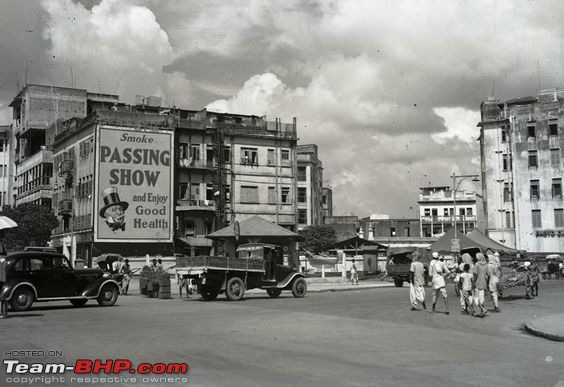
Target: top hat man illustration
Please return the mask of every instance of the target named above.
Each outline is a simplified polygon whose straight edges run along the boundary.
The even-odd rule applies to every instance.
[[[112,231],[120,230],[125,231],[125,212],[129,206],[129,202],[121,201],[117,191],[117,187],[109,187],[103,190],[103,195],[104,207],[101,208],[99,212],[100,216],[105,219],[105,222]]]

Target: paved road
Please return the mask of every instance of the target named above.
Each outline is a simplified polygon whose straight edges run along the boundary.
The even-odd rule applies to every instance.
[[[360,385],[395,386],[401,385],[452,386],[564,386],[564,344],[526,334],[521,323],[535,316],[564,312],[564,280],[542,282],[540,298],[526,301],[522,296],[522,288],[507,290],[501,314],[492,314],[483,319],[459,315],[455,297],[451,296],[452,314],[409,311],[408,288],[385,288],[347,292],[310,294],[304,299],[294,299],[289,294],[279,299],[271,299],[256,293],[242,302],[186,300],[177,299],[161,300],[134,296],[120,297],[116,306],[106,309],[91,304],[77,310],[64,303],[36,304],[30,312],[12,313],[10,318],[0,321],[3,333],[0,350],[63,350],[66,356],[49,360],[71,364],[77,359],[130,359],[136,364],[142,362],[187,362],[190,367],[187,386],[356,386]],[[7,383],[3,367],[0,376],[0,386],[17,385]],[[138,379],[137,383],[112,383],[123,386],[146,386]],[[46,361],[42,358],[24,359],[19,360]],[[159,383],[164,386],[177,384]]]

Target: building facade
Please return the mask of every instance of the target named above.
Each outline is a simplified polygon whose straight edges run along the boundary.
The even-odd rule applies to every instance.
[[[536,96],[519,98],[504,102],[491,99],[481,103],[480,140],[485,214],[487,221],[487,232],[489,237],[509,247],[535,252],[564,252],[564,202],[562,198],[562,178],[564,167],[562,160],[562,149],[564,145],[564,88],[539,91]]]
[[[323,224],[323,201],[324,197],[323,180],[323,169],[321,160],[318,157],[318,147],[314,144],[308,144],[306,145],[298,145],[297,150],[298,161],[297,168],[297,212],[298,228],[301,230],[308,226],[315,226]],[[327,203],[324,207],[328,208]]]
[[[55,168],[53,180],[53,210],[60,222],[53,232],[52,243],[73,260],[83,260],[89,267],[94,265],[93,258],[105,253],[116,253],[126,256],[144,257],[145,254],[171,256],[173,252],[173,197],[174,177],[173,173],[174,119],[168,116],[149,115],[133,111],[99,110],[82,119],[75,118],[47,127],[47,132],[57,131],[51,146]]]
[[[327,218],[332,217],[333,217],[333,192],[331,187],[323,187],[322,192],[322,224],[326,224],[327,222]]]
[[[106,106],[108,108],[118,101],[118,97],[114,95],[90,93],[83,89],[38,85],[27,85],[18,94],[10,104],[13,110],[12,135],[11,143],[13,147],[12,153],[15,166],[15,176],[11,204],[34,203],[48,206],[52,206],[52,191],[53,165],[52,152],[46,145],[46,128],[55,123],[60,122],[73,118],[82,118],[98,107]]]
[[[457,190],[455,198],[452,188],[447,186],[434,186],[430,187],[421,187],[418,204],[419,208],[420,232],[420,237],[438,237],[442,235],[452,227],[456,221],[457,230],[466,233],[471,232],[474,228],[483,229],[483,211],[482,196],[474,192],[467,192],[463,190]]]
[[[176,202],[175,206],[176,220],[176,235],[182,247],[179,251],[192,255],[209,253],[212,244],[204,235],[228,225],[236,220],[241,221],[258,216],[297,232],[296,210],[297,206],[297,145],[296,122],[286,124],[278,120],[268,121],[261,117],[209,112],[204,110],[199,112],[191,111],[179,111],[174,114],[180,117],[176,131]]]

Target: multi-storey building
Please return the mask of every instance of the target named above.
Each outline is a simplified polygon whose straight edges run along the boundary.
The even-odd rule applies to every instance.
[[[52,150],[55,169],[53,181],[53,209],[60,222],[59,226],[53,230],[53,245],[69,255],[72,260],[81,259],[91,266],[93,257],[106,253],[118,253],[125,256],[172,255],[173,249],[173,175],[174,117],[155,114],[151,115],[134,111],[99,110],[81,119],[75,118],[51,125],[46,131],[57,133],[49,145]]]
[[[445,186],[420,187],[419,207],[420,233],[421,237],[435,237],[440,236],[453,226],[456,221],[457,230],[466,233],[471,231],[475,228],[483,228],[483,213],[482,196],[474,192],[467,192],[463,190],[457,190],[454,194],[451,187]]]
[[[13,178],[13,161],[11,153],[11,125],[1,125],[0,128],[0,208],[6,205],[11,205],[11,194]]]
[[[493,239],[510,247],[531,252],[564,252],[564,202],[562,196],[562,178],[564,167],[562,159],[562,149],[564,145],[564,89],[541,90],[535,97],[523,97],[504,102],[492,99],[485,101],[481,104],[480,138],[484,201],[488,235]]]
[[[73,118],[82,118],[100,106],[108,108],[118,101],[118,97],[113,95],[90,93],[82,89],[37,85],[26,85],[9,105],[13,108],[12,139],[11,143],[14,144],[13,155],[15,170],[14,196],[12,204],[33,203],[51,206],[52,192],[51,188],[53,173],[53,166],[52,153],[46,146],[45,129],[51,124]]]
[[[279,121],[267,121],[262,117],[208,112],[204,110],[199,112],[189,111],[176,112],[181,116],[176,132],[177,165],[176,172],[176,229],[179,240],[185,244],[184,252],[191,254],[209,252],[211,245],[205,235],[236,220],[240,221],[257,216],[297,232],[296,211],[296,196],[297,150],[296,122],[286,124]]]
[[[318,147],[314,144],[309,144],[305,145],[298,145],[297,150],[298,161],[297,170],[297,194],[298,226],[300,230],[312,225],[316,226],[323,224],[323,197],[324,192],[322,184],[323,180],[323,170],[322,163],[318,157]]]

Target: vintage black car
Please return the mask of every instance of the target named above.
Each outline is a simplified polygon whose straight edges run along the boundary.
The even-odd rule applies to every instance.
[[[75,306],[84,306],[89,299],[96,299],[101,306],[109,306],[114,305],[118,298],[119,288],[117,276],[104,272],[98,269],[73,269],[67,258],[62,254],[45,249],[36,249],[8,254],[6,258],[6,281],[0,292],[0,297],[8,301],[14,311],[28,310],[34,302],[68,300]]]

